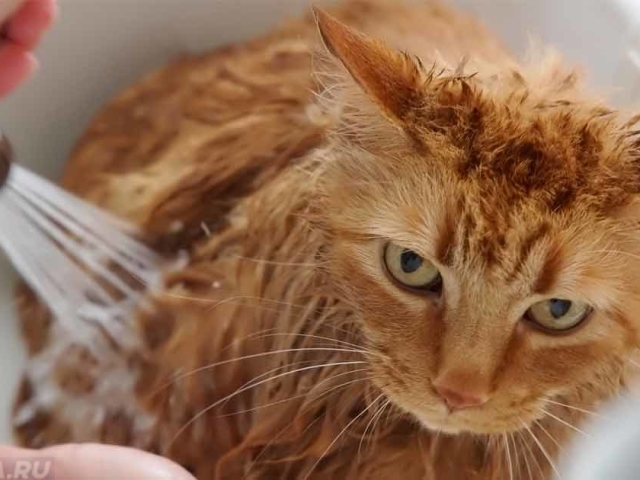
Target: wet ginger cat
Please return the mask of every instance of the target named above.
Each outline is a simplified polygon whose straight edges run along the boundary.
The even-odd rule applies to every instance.
[[[72,156],[64,181],[69,189],[140,224],[160,252],[189,251],[189,265],[164,277],[162,288],[151,290],[132,322],[131,338],[99,337],[110,353],[100,358],[81,345],[72,345],[29,291],[20,292],[23,327],[31,358],[14,413],[17,437],[26,445],[39,446],[68,441],[98,441],[136,446],[172,457],[203,479],[491,480],[552,478],[560,451],[589,411],[626,388],[629,365],[638,345],[638,240],[640,169],[635,121],[587,96],[576,74],[551,61],[519,66],[492,36],[472,20],[429,1],[416,6],[388,0],[355,0],[314,14],[317,19],[292,22],[259,40],[175,63],[122,94],[96,119]],[[310,63],[318,31],[328,54]],[[311,69],[316,73],[318,98],[309,93]]]

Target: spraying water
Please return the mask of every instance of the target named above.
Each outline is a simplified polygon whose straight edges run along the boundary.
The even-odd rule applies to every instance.
[[[70,337],[77,340],[87,339],[91,334],[91,327],[100,326],[116,339],[126,339],[126,318],[138,305],[141,297],[149,287],[156,285],[162,262],[160,257],[137,239],[138,232],[135,227],[71,194],[13,162],[11,146],[0,132],[0,246],[23,279],[47,306]]]

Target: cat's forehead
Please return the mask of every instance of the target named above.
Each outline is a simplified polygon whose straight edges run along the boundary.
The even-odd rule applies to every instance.
[[[629,198],[640,190],[640,163],[633,132],[627,132],[616,120],[615,113],[598,106],[583,105],[578,102],[533,100],[512,95],[488,96],[474,92],[463,100],[457,99],[461,104],[444,108],[443,112],[454,111],[441,131],[447,135],[456,152],[447,163],[458,181],[477,193],[478,201],[491,204],[489,209],[494,211],[501,206],[508,209],[523,202],[537,202],[540,208],[555,212],[576,207],[606,211],[628,202]],[[428,133],[422,137],[429,148],[430,137]]]
[[[529,265],[535,264],[539,252],[537,270],[544,272],[558,271],[557,258],[553,253],[558,246],[558,232],[568,229],[592,229],[591,233],[603,226],[602,219],[611,218],[634,199],[640,190],[640,163],[634,138],[636,132],[627,132],[614,113],[601,107],[572,102],[533,100],[523,97],[504,95],[491,97],[477,93],[467,93],[465,99],[453,98],[454,114],[445,108],[440,124],[439,141],[445,136],[452,146],[448,155],[440,159],[437,150],[429,148],[429,134],[425,134],[428,154],[442,165],[455,188],[449,193],[457,199],[447,204],[448,216],[456,225],[440,229],[438,251],[448,253],[447,263],[457,262],[467,268],[469,262],[481,259],[484,266],[498,265],[512,271],[506,280],[509,284]],[[540,291],[553,282],[551,276],[537,275],[535,290]],[[440,151],[448,150],[439,143]],[[439,105],[448,104],[441,99]],[[565,255],[572,249],[565,248]]]
[[[447,265],[460,264],[466,269],[471,264],[481,261],[482,269],[498,265],[505,268],[512,264],[514,273],[508,275],[509,282],[515,279],[516,274],[535,252],[540,245],[548,243],[560,226],[551,215],[540,215],[530,203],[509,206],[505,203],[495,202],[490,195],[483,197],[476,194],[461,195],[452,207],[455,213],[448,216],[451,220],[455,219],[455,224],[449,226],[449,230],[440,228],[438,234],[440,245],[446,243],[446,248],[440,246],[440,252],[447,252],[440,260]]]

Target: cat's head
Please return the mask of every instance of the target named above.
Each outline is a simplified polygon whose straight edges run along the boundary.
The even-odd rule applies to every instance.
[[[330,91],[341,114],[322,181],[324,219],[332,239],[331,268],[346,296],[353,303],[364,338],[372,352],[371,365],[378,385],[396,404],[429,427],[445,431],[487,433],[516,430],[534,421],[558,403],[614,394],[621,384],[624,364],[637,347],[640,307],[640,211],[636,205],[640,184],[640,158],[636,135],[619,115],[579,93],[574,75],[542,74],[531,81],[525,71],[510,69],[498,75],[467,75],[460,69],[429,67],[347,27],[321,11],[316,12],[324,44],[344,68],[344,79]]]

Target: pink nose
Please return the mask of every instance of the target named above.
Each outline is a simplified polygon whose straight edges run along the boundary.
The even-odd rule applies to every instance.
[[[459,390],[443,385],[435,387],[437,392],[445,402],[447,406],[451,411],[463,409],[481,405],[487,402],[488,398],[486,395],[463,390]]]
[[[436,379],[433,385],[438,393],[440,395],[451,411],[456,410],[461,410],[465,408],[478,407],[486,403],[489,399],[489,394],[487,389],[483,383],[478,382],[478,378],[466,375],[449,374]]]

